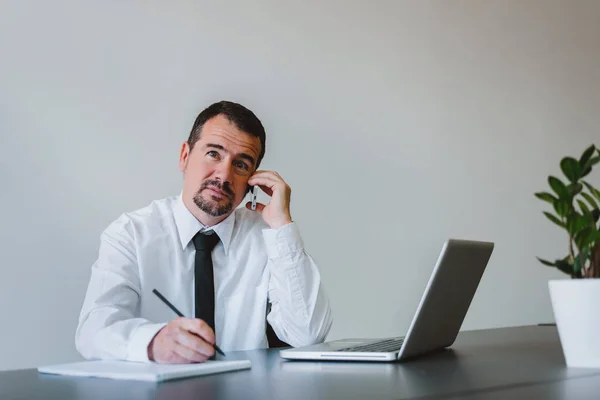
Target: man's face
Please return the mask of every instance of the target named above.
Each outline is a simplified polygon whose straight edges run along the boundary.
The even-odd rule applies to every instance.
[[[260,139],[240,130],[223,116],[219,115],[209,120],[204,124],[199,139],[193,146],[192,151],[186,141],[182,146],[180,157],[180,169],[184,174],[183,201],[190,210],[204,225],[213,225],[225,219],[241,202],[246,194],[247,182],[254,171],[261,148]]]

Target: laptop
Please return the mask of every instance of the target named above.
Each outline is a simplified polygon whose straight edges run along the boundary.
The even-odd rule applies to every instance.
[[[280,357],[290,360],[331,360],[387,362],[401,360],[422,355],[446,348],[452,345],[455,340],[494,248],[494,243],[488,242],[452,239],[445,242],[408,330],[405,336],[375,339],[345,339],[307,346],[281,350]]]

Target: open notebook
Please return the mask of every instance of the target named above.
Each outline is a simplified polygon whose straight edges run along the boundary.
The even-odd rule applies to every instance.
[[[206,361],[205,363],[193,364],[172,364],[142,363],[122,361],[109,361],[100,360],[96,361],[89,361],[40,367],[37,370],[42,373],[86,377],[97,377],[128,380],[154,381],[158,382],[173,379],[212,374],[245,369],[249,369],[252,366],[250,360],[220,361]]]

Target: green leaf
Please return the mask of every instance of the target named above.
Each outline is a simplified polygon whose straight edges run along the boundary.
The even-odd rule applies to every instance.
[[[590,158],[586,164],[583,166],[586,168],[591,168],[599,162],[600,162],[600,155],[598,156],[597,156]]]
[[[548,202],[552,204],[555,202],[553,201],[558,201],[558,199],[556,197],[549,193],[545,192],[537,192],[539,193],[535,193],[535,196],[539,199]]]
[[[577,200],[577,204],[578,203],[583,214],[587,215],[591,215],[591,213],[589,209],[585,203],[581,200]]]
[[[584,151],[579,161],[582,171],[584,167],[588,161],[593,155],[595,151],[596,150],[594,145],[591,145]]]
[[[588,227],[592,227],[593,225],[591,218],[591,216],[578,215],[577,218],[575,234],[581,231],[585,228]]]
[[[584,261],[588,260],[590,255],[590,253],[589,248],[584,248],[581,253],[583,256]]]
[[[586,239],[582,242],[582,246],[580,247],[587,247],[591,245],[596,243],[596,242],[600,241],[600,231],[595,231],[585,238]]]
[[[568,259],[563,259],[561,260],[556,260],[555,265],[559,270],[569,275],[574,276],[573,266],[566,260]]]
[[[595,210],[591,210],[591,215],[594,222],[595,224],[600,218],[600,209],[593,209]]]
[[[582,169],[578,161],[571,157],[566,157],[561,160],[560,166],[562,171],[567,178],[572,182],[576,182],[580,177]]]
[[[580,194],[586,199],[586,200],[593,209],[597,209],[599,208],[598,203],[597,204],[593,197],[588,194],[584,192]]]
[[[555,263],[550,262],[546,260],[542,259],[538,257],[536,257],[541,263],[547,266],[551,266],[554,267],[555,265]]]
[[[568,192],[572,194],[572,196],[574,196],[580,193],[583,189],[583,185],[580,183],[571,183],[573,184],[569,184],[567,187]]]
[[[548,212],[543,212],[546,217],[556,224],[562,228],[566,228],[566,225],[562,222],[555,216],[552,214]]]
[[[574,235],[574,234],[576,231],[577,218],[571,218],[573,217],[569,218],[568,218],[566,222],[566,228],[569,233],[569,234]]]
[[[591,225],[592,224],[590,216],[585,216],[576,212],[572,212],[572,213],[568,215],[566,223],[567,230],[571,235],[575,235],[579,233],[583,229]]]
[[[568,190],[563,182],[557,178],[553,176],[549,176],[548,180],[549,184],[553,191],[557,194],[559,198],[568,198],[569,196]]]
[[[587,244],[590,237],[594,232],[593,228],[591,227],[587,227],[579,231],[575,236],[575,242],[580,249],[586,247],[586,242]]]
[[[574,262],[574,269],[579,276],[583,275],[582,274],[585,269],[585,264],[587,260],[589,260],[590,253],[589,248],[585,247],[581,252],[581,253],[576,256]]]
[[[575,258],[573,266],[573,270],[575,275],[580,276],[582,275],[583,264],[581,262],[581,254],[580,254],[575,257]],[[585,256],[584,258],[584,264],[585,262]]]
[[[588,189],[593,196],[599,201],[600,201],[600,192],[587,182],[583,181],[583,183]]]
[[[553,205],[556,212],[560,217],[565,217],[569,213],[570,209],[571,208],[569,203],[565,200],[559,200],[555,202],[554,201]]]
[[[596,156],[589,159],[585,165],[583,165],[581,175],[580,173],[580,178],[582,178],[586,176],[592,171],[592,167],[599,162],[600,162],[600,156]]]
[[[581,178],[582,178],[588,175],[592,170],[592,168],[590,167],[586,167],[588,168],[583,169],[581,174],[580,177]]]

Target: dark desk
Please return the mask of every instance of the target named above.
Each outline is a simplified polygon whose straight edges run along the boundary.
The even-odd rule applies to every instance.
[[[600,399],[600,369],[566,369],[555,327],[520,327],[466,332],[461,333],[452,349],[407,362],[390,364],[337,362],[293,362],[280,359],[277,350],[261,350],[228,354],[228,359],[247,358],[252,361],[252,369],[248,370],[160,383],[151,383],[88,378],[74,378],[38,374],[37,370],[24,370],[0,372],[0,399],[190,399],[194,398],[243,399],[415,399],[486,399],[491,400],[511,398],[546,399]]]

